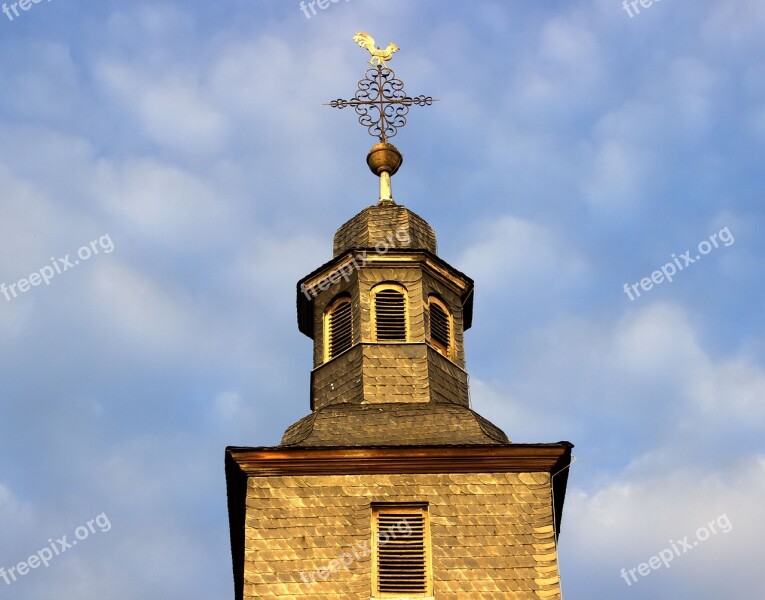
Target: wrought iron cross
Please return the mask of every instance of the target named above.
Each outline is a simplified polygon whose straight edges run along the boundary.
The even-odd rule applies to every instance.
[[[362,47],[367,49],[372,56],[369,63],[373,66],[365,72],[365,78],[359,81],[356,94],[351,100],[337,99],[325,104],[337,108],[353,107],[358,116],[359,123],[367,128],[370,135],[379,138],[379,143],[372,147],[367,157],[367,163],[371,171],[380,178],[380,202],[393,202],[390,180],[402,163],[403,156],[394,145],[387,140],[395,136],[399,128],[406,125],[408,112],[412,105],[427,106],[436,101],[432,97],[422,95],[415,97],[407,96],[403,88],[403,82],[395,77],[395,73],[386,64],[400,48],[391,42],[384,50],[376,47],[374,39],[366,33],[358,32],[352,39]]]
[[[358,115],[359,123],[367,128],[371,136],[378,137],[381,142],[385,142],[396,135],[398,129],[406,124],[406,117],[412,105],[427,106],[436,101],[432,97],[422,95],[415,97],[407,96],[403,88],[404,84],[386,64],[398,50],[397,46],[391,43],[385,50],[377,48],[372,37],[361,31],[352,38],[361,46],[367,49],[372,56],[370,63],[374,66],[366,71],[365,78],[359,81],[357,92],[351,100],[337,99],[325,104],[337,108],[353,107]]]

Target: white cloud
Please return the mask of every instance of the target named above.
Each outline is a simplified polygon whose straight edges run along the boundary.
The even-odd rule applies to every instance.
[[[693,387],[699,408],[713,422],[733,421],[738,425],[751,424],[756,426],[765,423],[765,405],[762,400],[765,396],[765,374],[760,367],[752,362],[750,357],[737,357],[702,373],[696,379]]]
[[[112,163],[102,162],[97,169],[97,182],[94,187],[94,195],[117,221],[127,221],[131,230],[149,238],[158,247],[183,247],[187,252],[215,245],[226,239],[232,233],[226,230],[235,226],[230,202],[217,193],[211,181],[179,167],[151,158],[143,158]]]
[[[214,323],[177,285],[166,282],[158,282],[146,274],[124,265],[114,258],[91,269],[92,293],[91,300],[95,317],[102,323],[103,330],[109,331],[115,343],[128,346],[133,354],[169,361],[172,357],[191,356],[208,357],[213,355],[217,336],[212,335]]]
[[[256,403],[254,399],[245,400],[239,391],[228,390],[219,393],[214,400],[214,410],[222,430],[227,432],[228,439],[230,439],[232,444],[237,440],[246,440],[257,425],[265,420],[263,415],[259,415],[255,407]]]
[[[154,141],[181,153],[208,155],[221,151],[227,142],[230,127],[225,117],[205,98],[204,89],[192,74],[179,69],[164,73],[161,78],[151,77],[144,67],[134,67],[104,60],[97,66],[96,73],[102,83],[119,101],[125,109],[133,111],[138,122],[147,136]]]
[[[761,512],[760,498],[765,491],[765,455],[746,456],[732,468],[718,473],[705,468],[703,463],[687,465],[666,473],[634,477],[616,475],[596,492],[586,493],[574,485],[567,495],[561,540],[563,558],[562,568],[570,586],[574,582],[597,581],[602,594],[609,597],[655,598],[658,591],[671,592],[676,588],[683,589],[685,597],[721,598],[752,597],[759,584],[740,577],[740,573],[755,572],[759,567],[760,530],[751,524],[758,522]],[[673,558],[669,569],[662,567],[628,586],[620,575],[620,570],[634,568],[686,536],[695,547]],[[706,533],[697,534],[700,528],[710,529],[711,520],[717,533],[702,541]],[[571,477],[575,482],[579,466],[575,463]]]
[[[630,210],[640,197],[644,189],[645,176],[651,164],[644,153],[628,142],[615,139],[608,139],[595,146],[590,175],[584,179],[582,192],[593,208],[613,214]]]
[[[23,57],[23,61],[7,61],[0,75],[0,88],[8,90],[13,89],[13,94],[5,94],[1,102],[5,103],[17,114],[44,121],[50,119],[62,119],[81,108],[80,104],[89,101],[80,88],[80,74],[71,53],[71,48],[66,44],[37,38],[28,40],[19,41],[15,49]]]
[[[0,483],[0,526],[4,533],[4,537],[11,537],[11,533],[19,533],[23,531],[33,523],[34,519],[32,508],[30,505],[26,505],[16,498],[9,487]]]
[[[567,245],[566,241],[544,226],[510,215],[506,215],[475,227],[478,232],[455,264],[489,289],[522,288],[532,288],[555,274],[558,280],[550,283],[555,287],[561,287],[582,277],[586,272],[586,262],[577,256],[577,248]],[[559,278],[565,273],[564,282]]]
[[[710,9],[704,18],[701,30],[702,35],[713,44],[725,43],[725,48],[739,49],[751,43],[762,44],[762,32],[765,27],[765,5],[757,0],[731,0],[723,3],[710,3]],[[720,46],[714,46],[719,50]]]
[[[616,365],[640,378],[654,378],[659,377],[663,380],[682,379],[691,380],[707,365],[708,361],[684,312],[679,306],[665,303],[653,303],[629,312],[623,318],[614,332],[614,337],[611,343],[612,351],[606,355],[615,358]]]
[[[746,433],[740,449],[751,448],[750,433],[765,431],[761,399],[765,390],[765,372],[752,357],[742,353],[713,357],[703,346],[686,312],[680,306],[655,302],[629,311],[615,323],[604,319],[568,318],[530,331],[524,339],[508,338],[504,345],[495,337],[495,350],[514,366],[507,380],[500,378],[472,386],[475,408],[504,429],[514,441],[548,441],[561,438],[596,440],[599,447],[611,447],[627,456],[643,456],[642,468],[671,468],[695,455],[720,460],[728,460],[715,454],[715,446],[739,432]],[[676,463],[665,464],[666,452],[675,457]]]

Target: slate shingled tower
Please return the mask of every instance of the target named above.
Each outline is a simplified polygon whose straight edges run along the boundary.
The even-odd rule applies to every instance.
[[[297,283],[298,327],[314,344],[310,389],[310,414],[288,428],[279,447],[226,448],[226,471],[236,599],[298,598],[350,600],[435,598],[439,600],[561,598],[556,549],[572,447],[568,442],[549,444],[512,444],[501,430],[471,410],[463,340],[472,323],[473,281],[436,255],[436,234],[425,220],[394,201],[389,192],[389,178],[401,165],[401,154],[383,139],[367,157],[371,170],[381,177],[381,199],[342,225],[334,236],[333,258]]]

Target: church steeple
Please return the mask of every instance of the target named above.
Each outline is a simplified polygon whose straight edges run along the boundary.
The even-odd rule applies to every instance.
[[[405,94],[402,83],[395,75],[371,50],[373,67],[366,74],[352,100],[336,100],[328,104],[340,108],[353,106],[366,129],[379,140],[366,156],[370,171],[381,179],[379,202],[366,208],[336,230],[332,259],[298,282],[297,297],[299,329],[314,341],[313,368],[311,375],[311,415],[286,431],[283,444],[308,443],[312,434],[323,443],[347,443],[366,414],[376,422],[383,414],[388,421],[379,425],[384,440],[391,423],[408,419],[412,426],[405,434],[411,443],[508,443],[504,434],[469,409],[468,375],[465,369],[464,334],[472,322],[473,280],[438,257],[435,232],[424,219],[392,199],[390,180],[402,164],[403,156],[389,140],[405,122],[410,105],[431,105],[433,98],[422,96],[413,99]],[[329,407],[331,415],[340,411],[356,414],[356,418],[337,419],[330,432],[318,432]],[[354,39],[369,44],[367,34],[357,34]],[[371,422],[360,428],[366,434],[374,426]],[[433,426],[442,429],[435,437]],[[421,427],[430,420],[433,427]]]
[[[226,474],[236,599],[283,598],[362,600],[372,598],[561,598],[556,549],[572,447],[567,441],[554,444],[513,444],[502,431],[470,409],[463,339],[472,322],[473,280],[438,257],[435,232],[425,220],[392,199],[389,179],[401,165],[402,156],[389,141],[413,103],[385,63],[398,48],[393,44],[380,51],[365,33],[353,38],[370,51],[373,64],[354,99],[332,103],[338,107],[354,106],[361,122],[380,139],[366,158],[372,172],[380,178],[380,198],[337,229],[330,260],[297,283],[298,325],[314,344],[310,414],[288,428],[279,446],[226,448]]]

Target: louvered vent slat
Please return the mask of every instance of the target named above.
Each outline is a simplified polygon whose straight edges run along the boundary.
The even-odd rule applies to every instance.
[[[382,290],[375,295],[375,312],[377,339],[384,341],[406,341],[405,296],[401,293],[394,290]]]
[[[450,341],[450,327],[448,315],[440,305],[432,302],[430,304],[430,331],[431,339],[434,343],[434,345],[443,347],[443,350],[448,352]]]
[[[347,350],[351,347],[353,338],[352,333],[352,305],[350,301],[342,301],[333,308],[329,316],[329,359],[333,358]]]
[[[377,550],[378,587],[380,593],[423,594],[427,593],[427,563],[424,514],[378,513]]]

